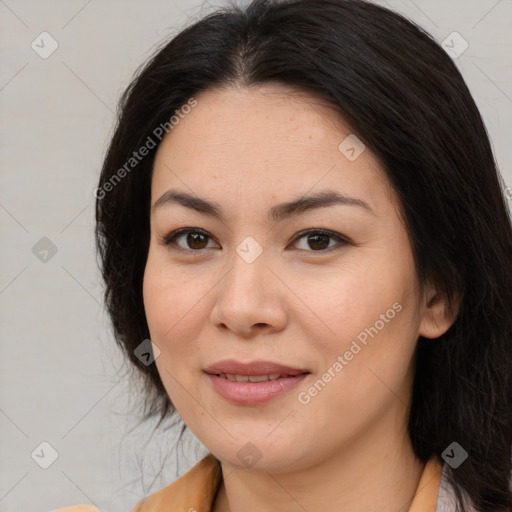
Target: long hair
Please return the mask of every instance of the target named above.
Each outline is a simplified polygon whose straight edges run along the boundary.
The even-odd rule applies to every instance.
[[[380,161],[401,202],[420,283],[430,279],[451,304],[455,296],[462,296],[459,312],[451,329],[435,340],[418,339],[409,433],[415,453],[424,463],[434,454],[440,461],[444,450],[455,441],[469,453],[466,461],[448,474],[461,510],[466,511],[461,491],[467,492],[478,511],[512,510],[512,498],[508,483],[511,471],[512,411],[512,227],[504,192],[505,186],[496,165],[484,123],[465,82],[451,58],[429,34],[397,13],[363,0],[255,0],[244,8],[234,5],[220,9],[200,19],[163,44],[137,73],[120,100],[116,127],[105,158],[96,195],[96,240],[105,286],[105,300],[114,330],[115,338],[145,382],[147,416],[170,417],[175,411],[154,365],[145,365],[135,354],[136,347],[149,336],[142,295],[142,284],[150,237],[149,215],[152,166],[159,141],[141,160],[129,160],[155,133],[156,127],[169,127],[169,120],[192,96],[215,86],[253,86],[274,81],[293,86],[328,102]]]

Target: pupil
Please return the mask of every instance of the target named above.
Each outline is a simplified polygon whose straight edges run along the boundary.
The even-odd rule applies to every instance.
[[[198,241],[197,238],[205,238],[203,234],[197,233],[189,233],[187,237],[187,243],[194,248],[199,248],[193,245],[197,243],[201,244],[201,240]],[[201,248],[203,247],[198,247]]]
[[[318,235],[310,235],[312,236],[308,237],[308,240],[311,246],[311,240],[316,239],[317,241],[313,241],[313,245],[318,244],[326,246],[320,242],[318,242],[318,238],[319,239],[324,239],[324,241],[329,238],[327,237],[329,236],[320,234]],[[324,247],[320,247],[320,249],[326,248]],[[327,241],[327,245],[328,247],[328,243]]]

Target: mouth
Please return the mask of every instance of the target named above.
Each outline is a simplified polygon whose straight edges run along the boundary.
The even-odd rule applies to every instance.
[[[232,359],[215,362],[203,371],[209,374],[221,376],[222,375],[226,376],[231,375],[245,377],[251,377],[266,376],[273,377],[272,381],[281,376],[295,376],[304,373],[309,373],[308,369],[287,366],[269,361],[258,360],[246,363],[240,362]]]
[[[224,360],[210,366],[204,370],[215,391],[224,399],[237,405],[256,405],[265,403],[293,389],[311,373],[307,370],[297,367],[295,368],[267,361],[256,361],[248,363],[243,363],[233,360]]]
[[[214,374],[218,377],[226,379],[233,382],[257,382],[272,381],[276,380],[280,378],[284,378],[295,377],[295,375],[281,374],[255,375],[228,374],[222,373],[220,374]]]

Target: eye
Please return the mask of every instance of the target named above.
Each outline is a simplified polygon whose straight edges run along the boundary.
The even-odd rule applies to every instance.
[[[207,241],[212,238],[207,232],[199,228],[181,228],[160,239],[160,243],[166,246],[174,246],[173,249],[184,251],[189,251],[197,252],[207,248]],[[329,246],[329,239],[336,240],[338,245],[344,246],[351,243],[340,235],[329,230],[317,229],[312,229],[300,233],[295,237],[292,244],[306,237],[306,243],[314,250],[308,252],[330,252],[334,246]],[[181,245],[178,241],[183,238],[185,246]],[[309,250],[303,247],[298,250]]]
[[[190,251],[190,250],[197,251],[206,248],[205,242],[211,238],[207,232],[199,228],[181,228],[166,236],[160,241],[163,245],[168,246],[175,245],[177,250]],[[185,247],[177,243],[178,240],[184,238],[186,246]]]
[[[294,242],[306,238],[306,244],[316,250],[308,252],[329,252],[333,249],[333,245],[329,247],[329,238],[337,241],[339,246],[347,245],[350,242],[338,234],[328,230],[318,229],[312,229],[298,234],[294,239]],[[299,250],[308,250],[303,248],[299,248]]]

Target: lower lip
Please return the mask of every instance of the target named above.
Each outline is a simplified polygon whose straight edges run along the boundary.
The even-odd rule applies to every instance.
[[[216,375],[207,374],[208,377],[216,392],[225,399],[238,405],[255,405],[265,403],[293,389],[310,374],[301,374],[296,376],[279,378],[271,381],[255,382],[236,382],[225,379]]]

